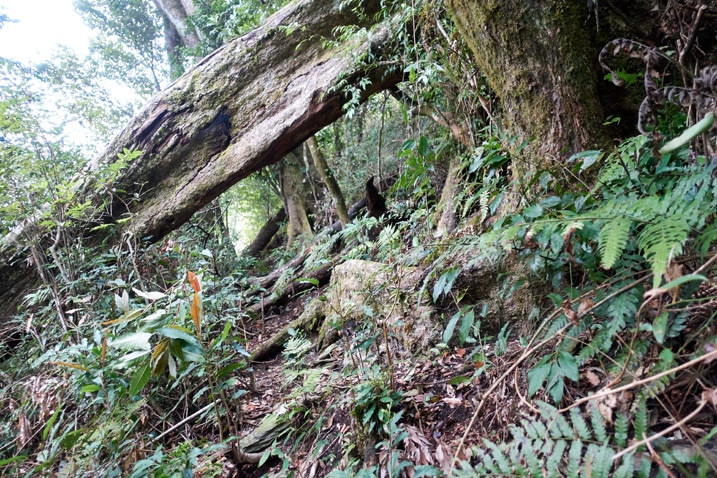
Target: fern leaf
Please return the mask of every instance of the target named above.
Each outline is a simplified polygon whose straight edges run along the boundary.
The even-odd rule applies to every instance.
[[[581,467],[582,459],[582,453],[583,445],[580,440],[574,440],[571,445],[568,456],[568,465],[566,470],[566,474],[568,478],[578,478],[578,473]]]
[[[621,331],[627,324],[628,318],[634,318],[639,306],[642,295],[642,291],[638,288],[633,288],[625,292],[610,300],[607,311],[609,316],[612,318],[611,325],[615,328],[615,332]],[[620,282],[616,287],[622,288],[625,284]]]
[[[653,288],[658,288],[662,280],[662,275],[666,270],[668,264],[672,258],[679,256],[682,252],[682,245],[687,240],[689,231],[689,226],[684,218],[676,216],[672,216],[648,225],[643,229],[638,237],[638,245],[641,250],[644,257],[650,262],[653,275]]]
[[[547,428],[544,423],[540,420],[535,420],[532,424],[535,428],[537,435],[537,437],[542,438],[547,436]]]
[[[627,446],[628,431],[629,425],[629,419],[627,415],[619,413],[615,421],[615,431],[614,435],[615,439],[615,444],[619,447],[623,448]]]
[[[640,440],[644,439],[648,435],[647,430],[647,410],[645,398],[644,394],[640,394],[640,397],[637,403],[637,409],[635,414],[634,423],[634,437]]]
[[[559,425],[556,422],[558,417],[560,416],[556,408],[546,402],[538,401],[537,406],[543,420],[547,425],[547,431],[553,439],[559,439],[564,437]]]
[[[567,442],[564,440],[559,440],[555,442],[555,446],[553,451],[548,457],[546,464],[546,468],[548,472],[548,478],[556,477],[560,477],[559,466],[560,462],[563,456],[564,451],[567,447]]]
[[[580,439],[587,441],[592,438],[592,434],[586,422],[582,416],[582,411],[578,408],[572,408],[570,411],[571,416],[571,420],[574,428],[577,432]]]
[[[632,221],[625,217],[616,217],[603,225],[598,237],[599,243],[598,248],[601,258],[601,266],[606,269],[612,268],[624,249],[628,239],[628,234]]]
[[[602,416],[599,411],[597,405],[591,405],[590,408],[590,412],[591,422],[594,434],[596,441],[603,443],[607,441],[607,434],[604,421]]]
[[[521,421],[522,428],[520,429],[525,433],[527,437],[531,439],[536,439],[544,437],[544,433],[540,433],[535,426],[535,422],[529,421],[523,418]]]
[[[524,453],[521,448],[517,442],[513,442],[512,446],[509,448],[508,453],[509,458],[512,465],[512,473],[517,476],[523,476],[527,475],[528,470],[522,465],[521,461],[522,456],[527,456],[532,454],[530,450],[528,450],[528,453]]]
[[[540,476],[542,473],[542,461],[539,457],[539,453],[536,451],[540,448],[537,445],[541,443],[534,443],[528,439],[522,449],[522,454],[526,461],[528,465],[530,472],[530,476]]]
[[[634,453],[630,453],[622,457],[622,462],[619,468],[614,472],[613,478],[630,478],[634,476],[635,468],[634,457]]]
[[[573,438],[574,436],[573,429],[570,424],[567,420],[564,415],[558,414],[555,418],[555,422],[557,425],[560,432],[562,438]]]
[[[651,468],[652,470],[652,461],[646,457],[642,457],[640,463],[639,467],[637,471],[637,478],[652,478]]]
[[[702,256],[706,256],[709,251],[710,247],[717,239],[717,223],[712,223],[703,230],[702,232],[695,240],[698,249]]]
[[[512,472],[512,468],[510,462],[503,452],[500,447],[495,444],[491,442],[486,441],[484,442],[492,451],[491,455],[498,467],[498,468],[502,474],[509,474]]]
[[[598,448],[596,445],[593,450],[588,450],[593,452],[593,461],[591,477],[598,478],[608,478],[610,475],[610,470],[612,466],[612,458],[615,452],[605,444]]]

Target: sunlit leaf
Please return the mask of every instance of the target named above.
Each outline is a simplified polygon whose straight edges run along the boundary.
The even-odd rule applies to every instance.
[[[144,292],[138,289],[133,287],[132,289],[138,296],[148,300],[154,301],[162,298],[166,297],[166,294],[156,291],[148,292]]]
[[[52,361],[54,362],[49,362],[52,364],[75,369],[85,371],[89,370],[86,367],[78,364],[59,361]]]
[[[109,345],[114,348],[120,348],[126,350],[150,350],[151,346],[150,343],[150,339],[153,334],[148,332],[133,332],[121,336],[110,341]]]

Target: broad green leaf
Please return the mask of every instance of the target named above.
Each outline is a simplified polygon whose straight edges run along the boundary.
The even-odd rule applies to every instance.
[[[574,381],[579,381],[578,365],[576,360],[574,356],[567,352],[561,351],[558,355],[558,364],[559,364],[563,374],[568,378]]]
[[[433,295],[433,299],[436,303],[441,295],[450,292],[454,282],[460,273],[460,269],[456,267],[452,267],[442,273],[438,280],[434,286]]]
[[[162,336],[173,339],[178,339],[182,340],[186,342],[197,344],[199,343],[197,339],[188,329],[175,325],[167,325],[156,330],[156,334],[157,333]]]
[[[88,384],[81,387],[80,392],[81,393],[92,393],[96,392],[100,390],[99,386],[95,384]]]
[[[131,333],[125,334],[110,341],[109,346],[126,350],[150,350],[151,346],[150,343],[150,339],[153,334],[148,332],[135,332]]]
[[[548,361],[550,357],[545,357],[528,372],[529,386],[528,395],[531,396],[543,385],[549,374],[551,369],[551,365]]]
[[[117,367],[121,368],[131,365],[131,362],[147,355],[150,353],[150,349],[146,350],[132,352],[118,359],[112,366]]]
[[[452,337],[454,332],[455,327],[458,321],[461,317],[460,311],[452,316],[445,328],[442,338],[444,343],[448,343]]]
[[[235,370],[243,368],[245,365],[245,363],[233,363],[225,366],[220,369],[217,373],[217,379],[221,380],[226,377]]]
[[[129,395],[134,396],[138,394],[144,387],[148,382],[150,378],[151,374],[151,364],[149,361],[139,367],[132,378],[129,389]]]
[[[667,311],[665,311],[657,316],[654,320],[652,324],[652,331],[658,344],[662,344],[664,340],[667,330],[667,324],[669,315]]]
[[[460,323],[459,334],[459,339],[461,344],[465,343],[469,335],[475,321],[474,311],[472,308],[464,312]]]
[[[583,160],[579,171],[583,171],[592,166],[600,157],[603,151],[597,150],[588,150],[572,155],[568,160],[568,162],[572,162],[579,159]]]
[[[526,208],[522,211],[523,216],[529,219],[534,219],[539,217],[543,215],[543,208],[540,204],[536,204]]]
[[[42,435],[42,439],[44,442],[47,438],[53,426],[61,412],[63,406],[60,404],[53,413],[43,429]]]

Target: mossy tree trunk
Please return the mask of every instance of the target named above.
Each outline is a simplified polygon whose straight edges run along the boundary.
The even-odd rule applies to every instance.
[[[513,163],[513,172],[520,178],[546,167],[553,161],[564,162],[571,154],[605,143],[601,127],[604,117],[596,92],[598,73],[595,69],[597,52],[590,39],[594,24],[587,22],[588,14],[585,2],[550,0],[540,2],[520,0],[447,0],[448,7],[460,33],[465,38],[482,73],[500,101],[502,108],[502,120],[508,133],[517,135],[520,142],[532,140]]]
[[[436,230],[433,235],[436,237],[441,237],[445,236],[453,231],[457,225],[458,221],[456,210],[456,197],[460,191],[461,186],[460,184],[464,177],[460,156],[454,155],[450,160],[445,182],[441,193],[441,197],[436,210],[435,219],[437,223]]]
[[[280,179],[282,199],[284,203],[284,208],[288,213],[287,240],[287,247],[291,247],[296,239],[300,237],[308,238],[312,236],[312,231],[307,212],[307,203],[305,199],[309,194],[309,190],[304,181],[304,176],[301,169],[301,162],[294,151],[285,157],[281,164]]]
[[[349,221],[348,213],[344,197],[339,185],[334,176],[320,148],[315,136],[313,136],[306,141],[315,167],[322,180],[326,185],[331,195],[335,205],[337,214],[339,219],[343,225],[347,224]]]

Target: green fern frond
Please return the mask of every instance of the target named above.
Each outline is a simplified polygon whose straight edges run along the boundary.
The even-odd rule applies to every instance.
[[[543,464],[541,459],[539,458],[539,454],[535,452],[534,448],[534,444],[529,441],[521,448],[521,453],[525,458],[527,462],[530,473],[530,476],[540,476]]]
[[[647,411],[646,402],[644,394],[640,394],[640,396],[638,400],[634,406],[636,407],[635,416],[633,423],[634,427],[634,436],[640,440],[645,438],[648,434],[647,427]]]
[[[572,442],[568,455],[568,465],[566,469],[566,474],[568,478],[577,478],[579,472],[581,468],[583,447],[583,443],[579,440],[576,440]]]
[[[667,266],[671,259],[679,256],[682,252],[683,243],[687,240],[690,229],[688,224],[684,218],[676,216],[671,216],[644,227],[638,237],[638,245],[645,259],[650,262],[653,275],[653,288],[659,287],[662,279],[662,274],[666,271]]]
[[[700,235],[695,239],[695,242],[701,255],[706,256],[709,251],[710,247],[717,239],[717,223],[712,223],[704,229]]]
[[[592,438],[592,434],[586,422],[583,417],[580,408],[572,408],[570,411],[571,420],[574,428],[577,432],[579,437],[583,440],[587,441]]]
[[[611,269],[622,253],[627,243],[628,235],[632,221],[625,217],[616,217],[605,224],[600,231],[598,240],[599,242],[598,248],[601,258],[601,266],[606,269]]]
[[[614,436],[616,445],[623,448],[627,446],[628,433],[629,423],[629,419],[627,415],[619,413],[615,422],[615,431]]]
[[[559,476],[559,465],[565,451],[567,447],[567,441],[561,439],[555,442],[555,446],[552,453],[548,455],[546,462],[546,467],[549,473],[549,476]]]
[[[590,414],[591,422],[594,434],[596,441],[602,443],[607,441],[608,437],[605,425],[604,420],[598,409],[597,405],[591,403],[590,410]]]
[[[610,475],[610,470],[612,466],[612,458],[615,453],[607,444],[600,446],[591,443],[588,447],[588,455],[592,458],[591,477],[598,478],[608,478]]]
[[[630,453],[622,457],[622,460],[621,464],[615,472],[612,478],[630,478],[634,476],[635,468],[634,457],[634,453]]]

